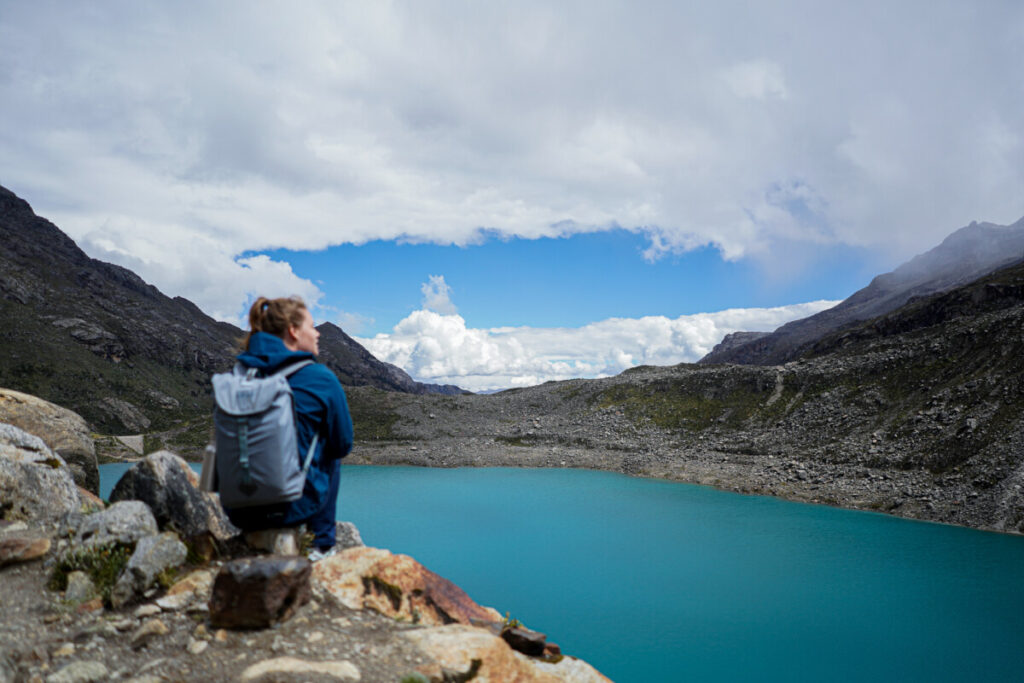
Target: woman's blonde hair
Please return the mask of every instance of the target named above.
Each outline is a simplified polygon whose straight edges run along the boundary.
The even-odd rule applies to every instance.
[[[303,300],[297,296],[292,297],[271,299],[260,297],[254,302],[249,312],[249,324],[250,330],[243,341],[244,348],[248,349],[250,340],[254,332],[262,332],[269,333],[284,339],[289,327],[300,327],[304,321],[304,313],[307,309]]]

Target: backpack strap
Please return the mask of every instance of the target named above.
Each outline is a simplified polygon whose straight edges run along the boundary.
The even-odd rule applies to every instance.
[[[280,375],[287,378],[299,370],[309,365],[313,365],[315,361],[309,358],[290,364],[274,373],[274,375]]]
[[[309,358],[293,363],[278,371],[274,374],[287,378],[301,369],[307,366],[314,364],[315,361]],[[302,470],[303,476],[307,475],[319,438],[319,433],[315,432],[304,460]],[[296,426],[299,424],[296,419]]]

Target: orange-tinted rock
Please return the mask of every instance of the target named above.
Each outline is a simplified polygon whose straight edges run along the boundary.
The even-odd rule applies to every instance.
[[[609,683],[609,680],[584,661],[566,657],[556,663],[550,663],[528,657],[511,649],[503,640],[487,630],[456,624],[446,626],[411,630],[402,635],[415,643],[431,663],[418,668],[419,672],[433,680],[471,680],[475,683],[493,683],[511,681],[518,683],[557,683],[563,681],[572,681],[578,683]]]
[[[363,546],[348,549],[314,564],[313,575],[329,592],[351,609],[372,608],[386,615],[416,623],[436,625],[453,623],[470,624],[472,620],[493,622],[502,620],[500,614],[493,609],[478,605],[460,588],[450,581],[427,569],[409,556],[393,554],[386,550]]]
[[[0,541],[0,567],[10,564],[30,561],[41,557],[49,551],[52,542],[47,538],[12,537]]]
[[[105,508],[105,504],[99,497],[88,490],[79,486],[78,490],[82,505],[82,511],[87,513],[102,510]]]

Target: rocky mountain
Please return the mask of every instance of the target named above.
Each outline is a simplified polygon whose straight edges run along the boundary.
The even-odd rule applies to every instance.
[[[1024,218],[1009,226],[1001,226],[988,223],[973,223],[951,234],[937,247],[912,259],[891,272],[878,276],[867,286],[832,308],[809,317],[788,323],[769,334],[745,332],[729,335],[698,363],[704,364],[727,363],[766,365],[780,364],[797,358],[823,336],[897,309],[912,299],[946,291],[970,282],[997,269],[1024,259]]]
[[[637,367],[611,378],[557,382],[485,396],[414,396],[360,389],[355,400],[365,412],[373,406],[376,429],[352,456],[355,462],[441,466],[485,465],[595,468],[716,486],[725,489],[883,512],[1024,534],[1024,263],[1018,263],[946,292],[918,298],[892,312],[819,339],[801,359],[778,366],[684,364],[672,367]]]
[[[440,385],[417,382],[402,369],[394,365],[380,361],[333,323],[324,323],[316,327],[321,335],[319,342],[320,350],[320,360],[332,370],[345,386],[371,386],[383,389],[415,394],[435,393],[453,395],[466,393],[456,385]]]
[[[165,430],[210,413],[210,374],[230,367],[243,331],[232,325],[214,320],[186,299],[168,297],[127,269],[90,258],[71,239],[50,222],[35,215],[28,203],[0,186],[0,314],[6,322],[0,331],[0,386],[35,395],[80,413],[96,430],[114,434]],[[333,324],[321,325],[323,352],[320,360],[333,369],[345,384],[375,386],[386,390],[417,392],[459,392],[458,388],[419,384],[395,366],[380,362]]]

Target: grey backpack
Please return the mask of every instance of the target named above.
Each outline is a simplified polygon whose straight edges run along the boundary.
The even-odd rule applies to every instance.
[[[222,505],[227,508],[238,508],[292,501],[301,498],[308,469],[319,438],[315,435],[304,460],[300,462],[297,443],[292,392],[287,377],[314,361],[306,359],[267,376],[259,376],[257,369],[237,364],[231,372],[216,374],[212,379],[216,406],[214,412],[215,438],[215,490],[219,493]]]

